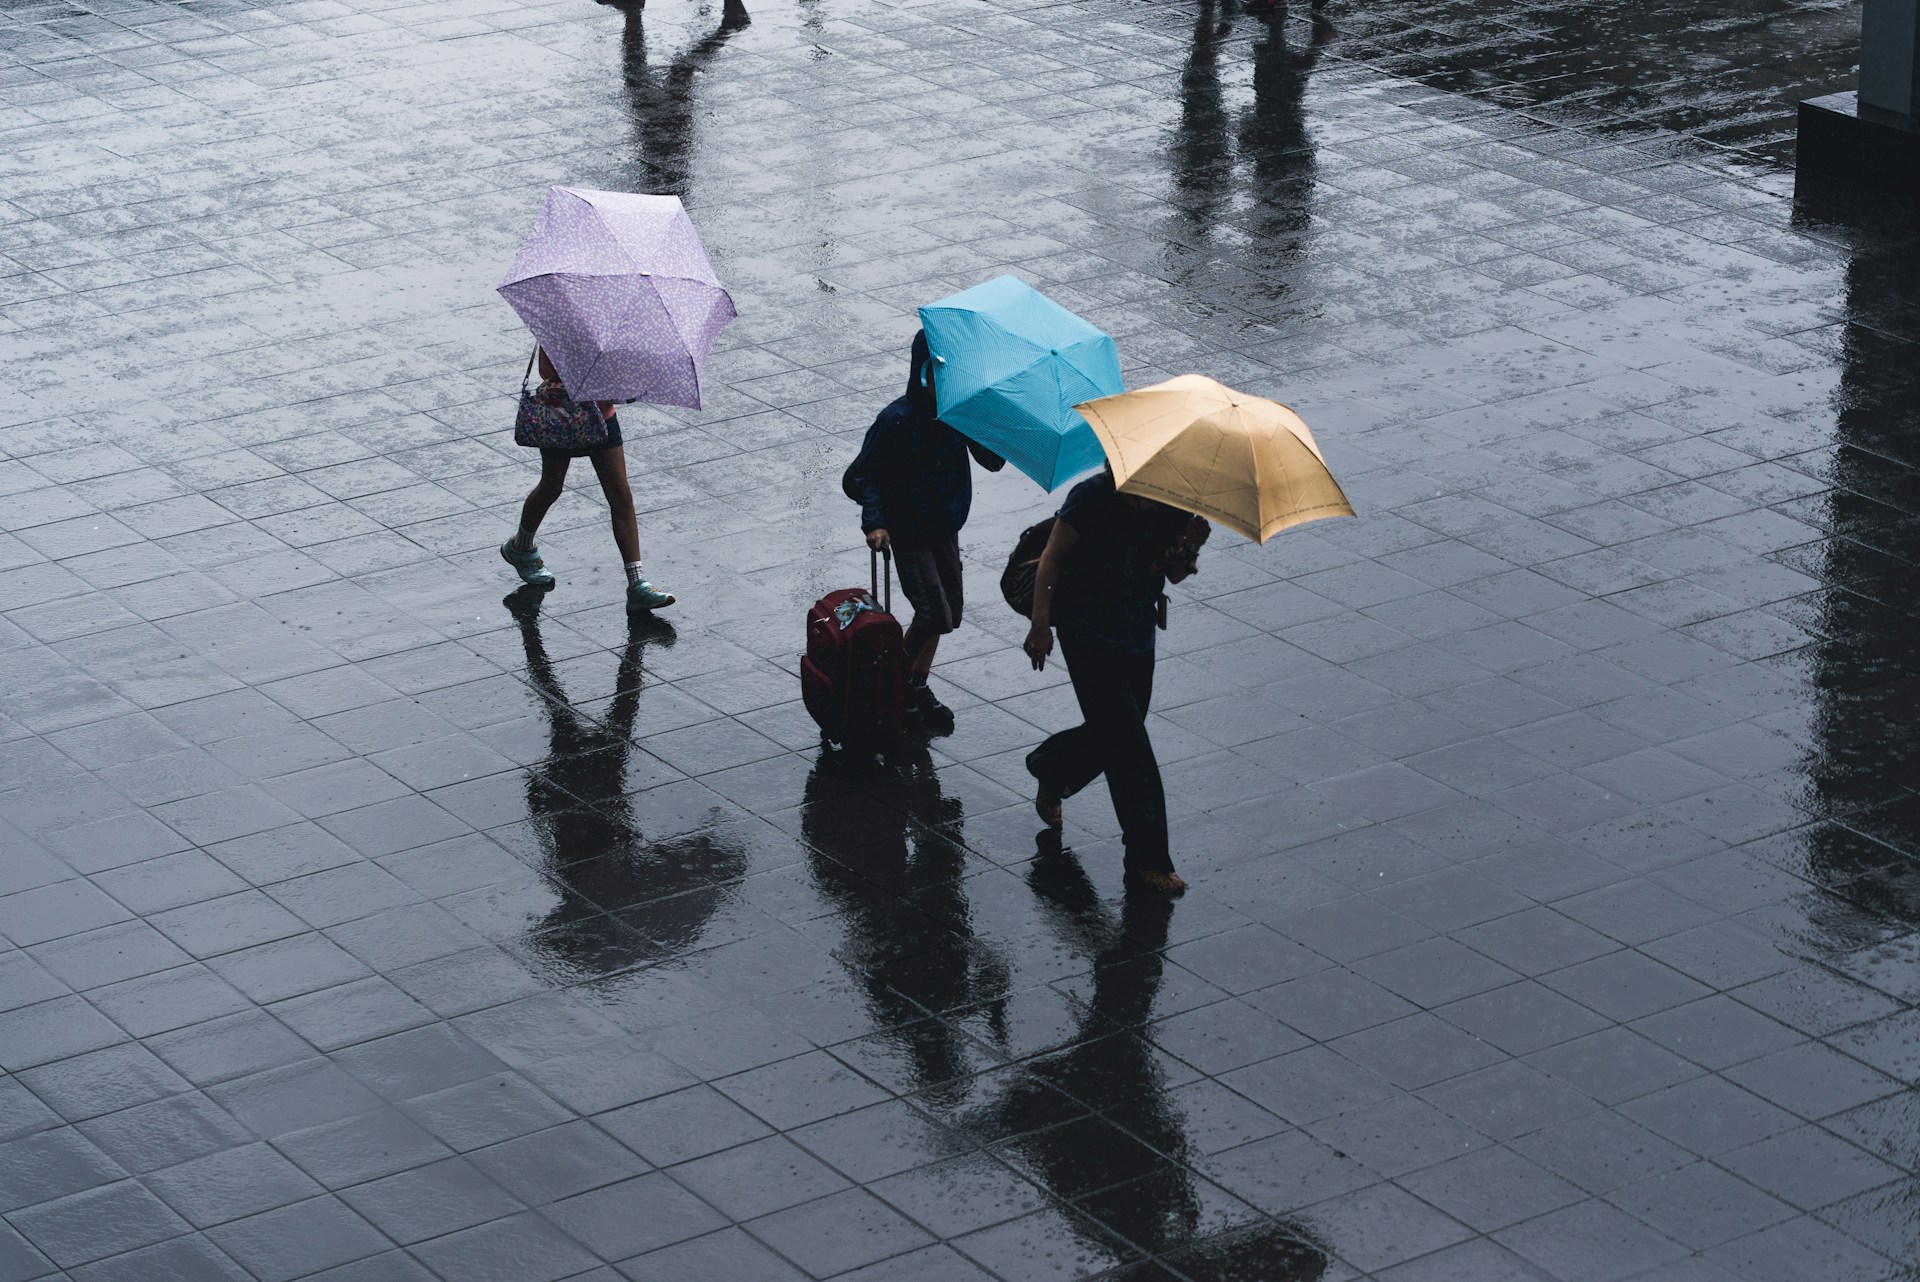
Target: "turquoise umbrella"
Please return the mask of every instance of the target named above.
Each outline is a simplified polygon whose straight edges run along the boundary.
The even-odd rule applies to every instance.
[[[1088,423],[1074,409],[1075,404],[1124,391],[1116,346],[1108,335],[1014,277],[1007,274],[919,309],[933,361],[938,416],[958,431],[1005,458],[1048,491],[1103,464],[1106,455]]]

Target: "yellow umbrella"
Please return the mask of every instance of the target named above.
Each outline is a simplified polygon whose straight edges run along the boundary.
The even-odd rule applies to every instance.
[[[1290,408],[1273,401],[1240,393],[1204,376],[1184,375],[1145,388],[1076,405],[1104,446],[1118,489],[1206,516],[1261,542],[1288,526],[1355,513],[1327,467],[1309,428]]]

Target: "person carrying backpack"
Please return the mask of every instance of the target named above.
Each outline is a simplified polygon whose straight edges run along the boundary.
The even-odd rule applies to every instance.
[[[860,451],[843,476],[843,492],[861,506],[861,526],[871,549],[891,552],[902,591],[915,612],[905,635],[907,714],[929,724],[951,728],[954,714],[933,695],[928,680],[940,637],[958,627],[963,609],[962,571],[958,535],[970,512],[972,489],[969,456],[989,471],[1000,471],[1006,461],[938,419],[933,368],[925,333],[915,334],[907,393],[882,409],[867,432]]]
[[[1212,531],[1206,519],[1153,500],[1119,492],[1109,469],[1075,485],[1059,512],[1035,569],[1030,632],[1022,646],[1037,672],[1053,650],[1055,628],[1084,723],[1049,737],[1026,757],[1027,769],[1037,780],[1036,811],[1051,829],[1063,825],[1062,802],[1104,773],[1122,830],[1127,883],[1175,896],[1187,889],[1171,861],[1163,783],[1146,724],[1153,684],[1155,631],[1164,625],[1164,588],[1196,572],[1198,550]]]

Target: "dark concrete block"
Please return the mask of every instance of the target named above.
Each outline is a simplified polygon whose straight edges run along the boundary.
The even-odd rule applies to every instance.
[[[1920,198],[1920,120],[1860,104],[1855,91],[1845,91],[1801,101],[1798,108],[1797,168],[1801,174],[1840,179],[1855,185]]]

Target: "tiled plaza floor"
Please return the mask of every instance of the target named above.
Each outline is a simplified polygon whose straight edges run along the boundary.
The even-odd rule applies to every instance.
[[[1920,551],[1920,245],[1913,228],[1791,194],[1791,97],[1845,83],[1856,10],[1800,4],[1588,6],[1348,3],[1278,21],[1194,4],[780,1],[741,26],[674,0],[641,11],[517,0],[4,0],[0,42],[0,1282],[617,1282],[1443,1279],[1878,1282],[1920,1266],[1920,759],[1915,567]],[[874,410],[901,386],[914,306],[1010,269],[1117,334],[1131,383],[1195,369],[1298,406],[1361,512],[1255,546],[1216,537],[1164,636],[1154,721],[1191,894],[1172,907],[1122,897],[1112,810],[1097,789],[1070,801],[1064,845],[1036,837],[1021,756],[1073,713],[1058,671],[1030,672],[993,571],[1046,498],[1011,472],[983,480],[967,542],[976,604],[938,670],[959,725],[884,779],[822,760],[794,678],[806,602],[867,572],[838,476]],[[507,430],[527,341],[493,287],[549,182],[683,193],[739,303],[703,411],[625,414],[651,576],[683,598],[658,624],[629,628],[599,500],[577,480],[541,540],[563,583],[544,601],[520,597],[494,552],[532,475]]]

